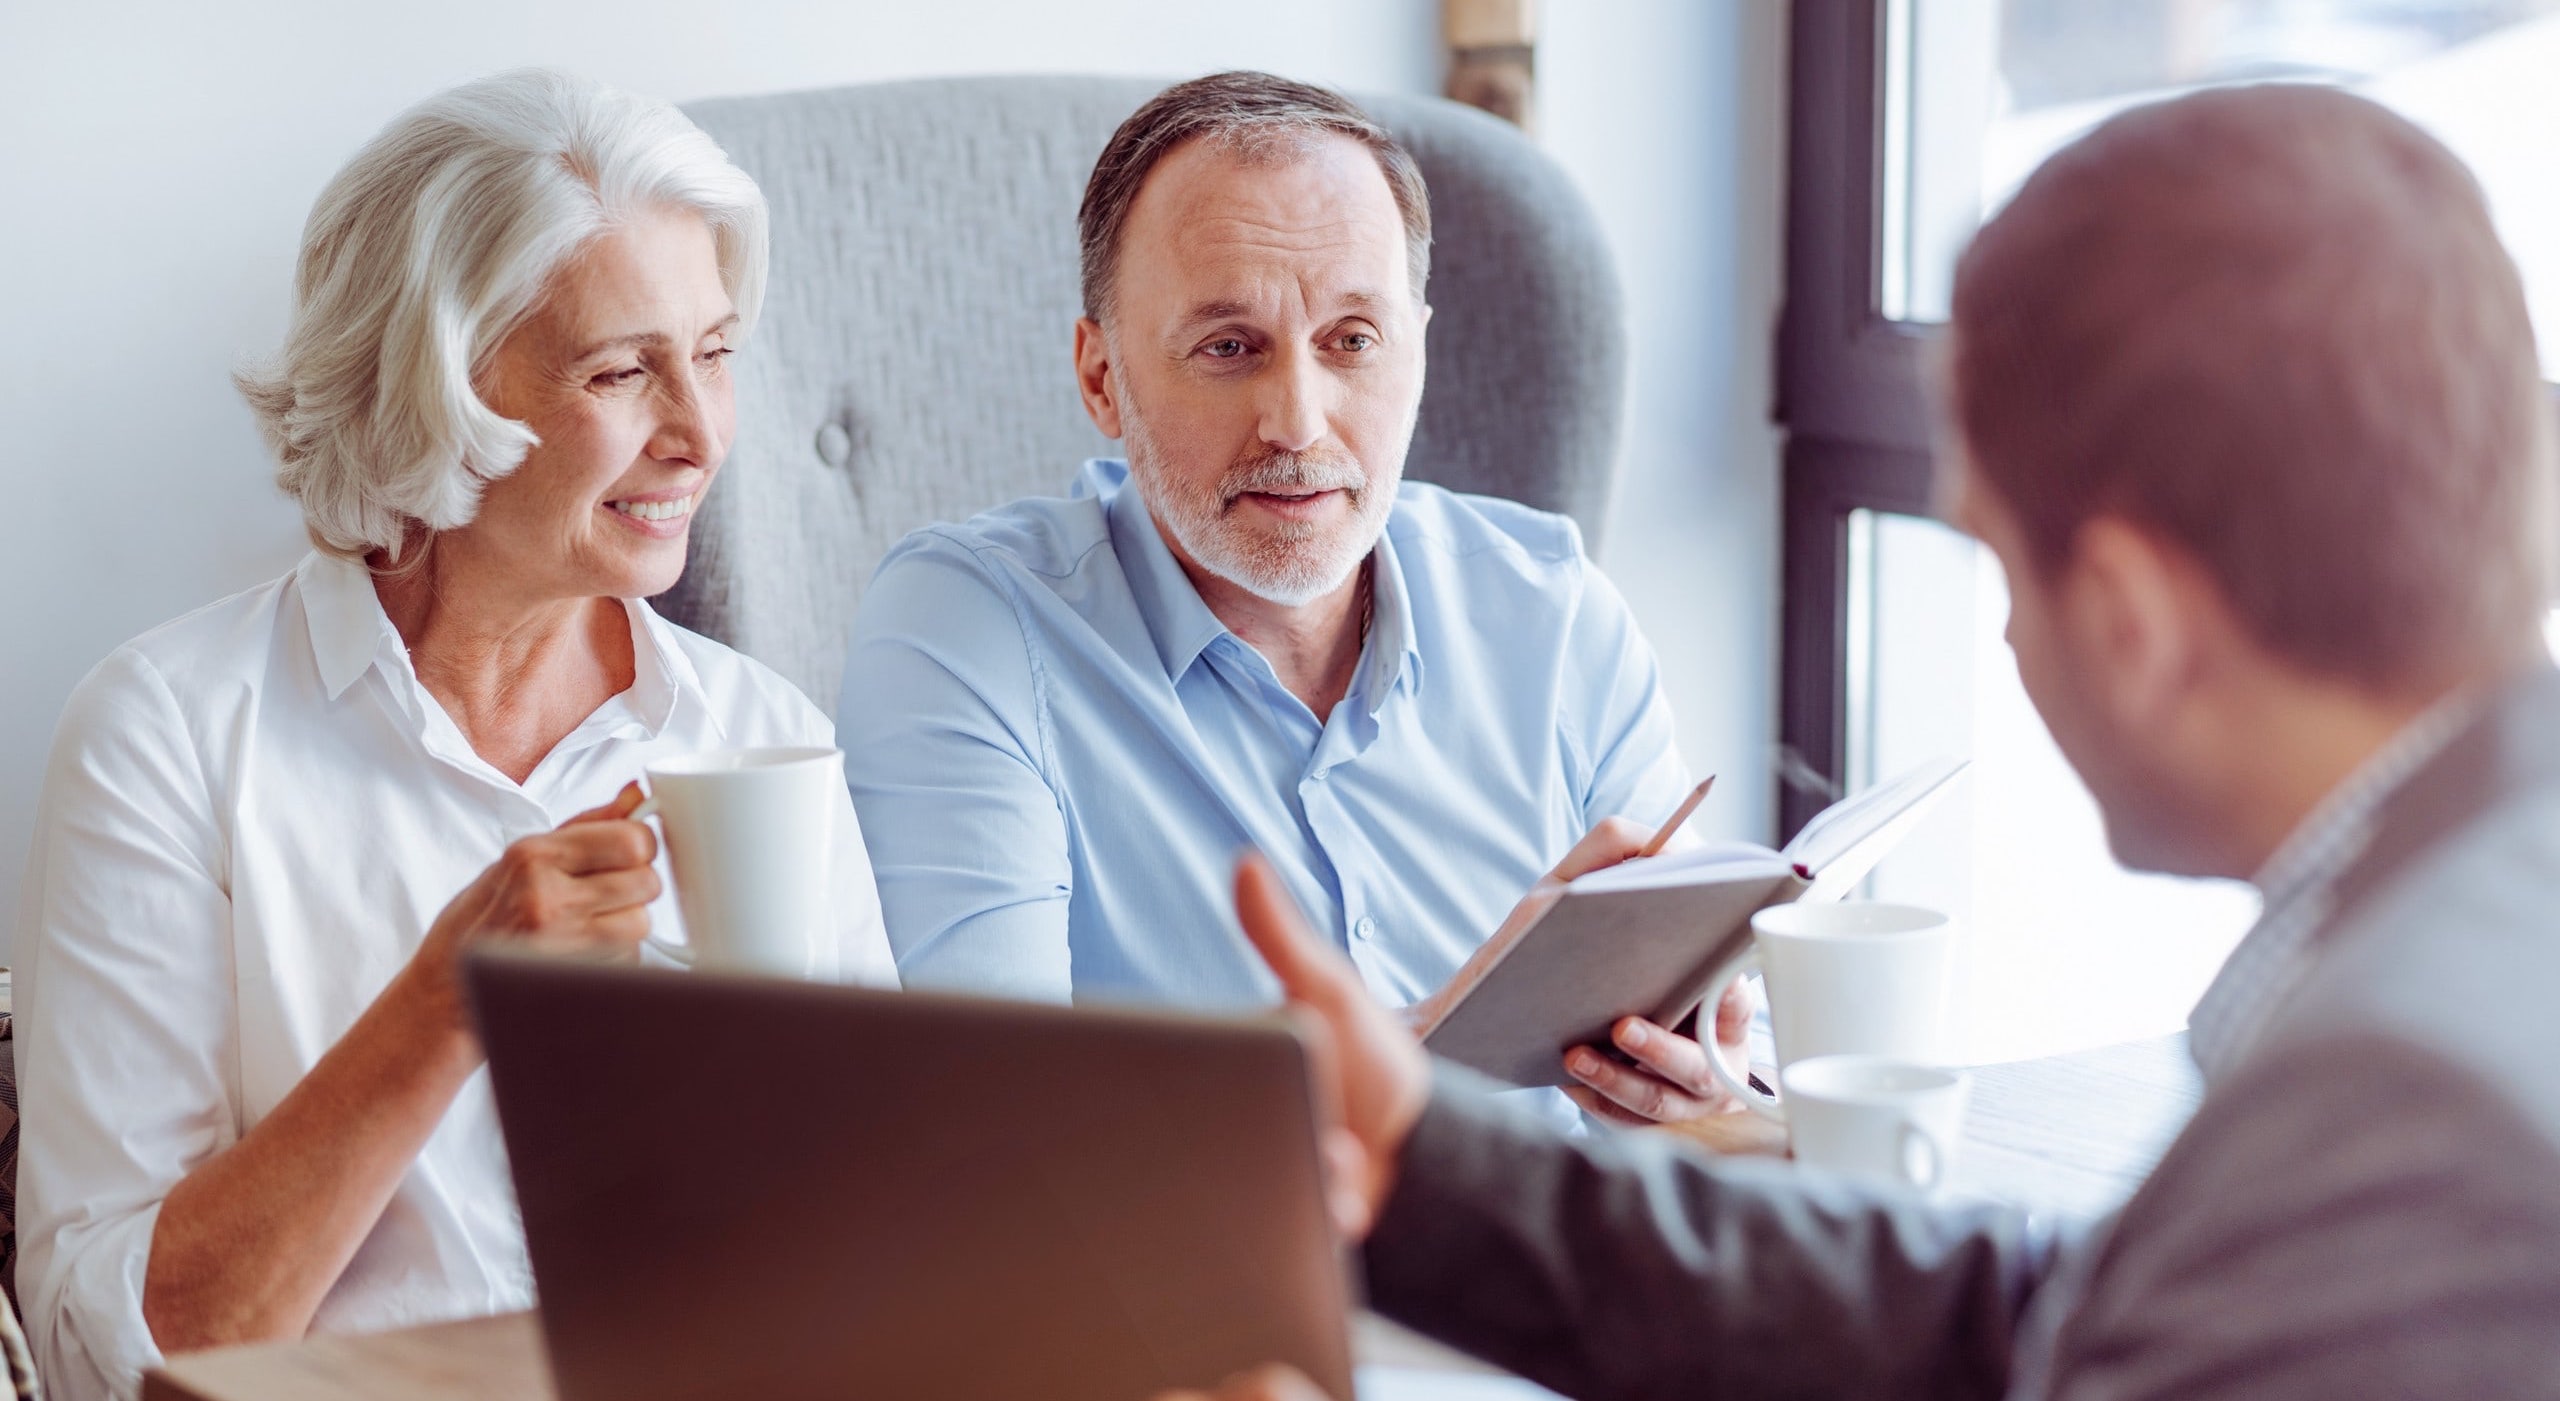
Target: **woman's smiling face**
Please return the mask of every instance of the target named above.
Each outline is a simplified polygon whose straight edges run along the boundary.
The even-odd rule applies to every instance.
[[[665,591],[682,572],[692,514],[725,457],[735,429],[734,393],[726,362],[738,332],[738,316],[722,281],[712,233],[698,214],[672,209],[636,218],[593,239],[554,276],[539,306],[499,347],[483,379],[482,394],[491,409],[530,428],[538,440],[515,471],[486,485],[478,515],[437,546],[464,545],[477,564],[513,574],[526,592],[536,597],[644,597]]]

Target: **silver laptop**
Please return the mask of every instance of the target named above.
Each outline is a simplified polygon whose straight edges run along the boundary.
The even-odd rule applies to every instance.
[[[495,954],[474,958],[468,972],[521,1206],[552,1368],[562,1401],[825,1397],[1141,1401],[1168,1386],[1204,1386],[1267,1359],[1293,1363],[1338,1397],[1352,1395],[1345,1263],[1325,1219],[1303,1046],[1284,1022],[1071,1009]]]

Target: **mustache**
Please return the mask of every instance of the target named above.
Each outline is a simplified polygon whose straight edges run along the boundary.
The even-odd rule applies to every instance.
[[[1237,498],[1247,494],[1299,495],[1341,489],[1357,495],[1368,486],[1368,475],[1357,461],[1344,455],[1273,450],[1239,462],[1228,471],[1220,487],[1222,508],[1231,507]]]

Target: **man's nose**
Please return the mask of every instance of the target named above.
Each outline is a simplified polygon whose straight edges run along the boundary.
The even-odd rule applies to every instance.
[[[1306,451],[1324,439],[1329,430],[1330,386],[1321,366],[1304,349],[1283,359],[1266,378],[1258,432],[1262,442],[1284,451]]]

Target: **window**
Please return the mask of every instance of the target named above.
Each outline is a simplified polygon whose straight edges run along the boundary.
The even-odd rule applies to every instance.
[[[2146,0],[2093,6],[2081,0],[1886,0],[1884,28],[1878,311],[1892,321],[1938,322],[1946,316],[1955,259],[1972,232],[2048,155],[2120,110],[2212,84],[2268,80],[2330,83],[2388,105],[2441,139],[2470,165],[2488,192],[2502,235],[2524,274],[2548,372],[2560,377],[2560,190],[2549,177],[2548,133],[2560,124],[2560,0]]]
[[[1967,930],[1956,1004],[1967,1056],[1977,1061],[2046,1053],[2175,1029],[2256,909],[2245,886],[2129,874],[2109,859],[2095,810],[2026,702],[2002,636],[2006,606],[1997,567],[1973,544],[1930,520],[1929,439],[1921,369],[1964,241],[2044,157],[2121,108],[2208,84],[2276,79],[2335,83],[2388,104],[2434,132],[2473,166],[2529,285],[2549,371],[2560,374],[2560,187],[2540,171],[2542,140],[2560,118],[2560,0],[1799,0],[1793,10],[1787,310],[1779,341],[1786,448],[1780,814],[1788,833],[1840,792],[1949,751],[1976,759],[1969,783],[1875,877],[1873,893],[1947,908]]]

